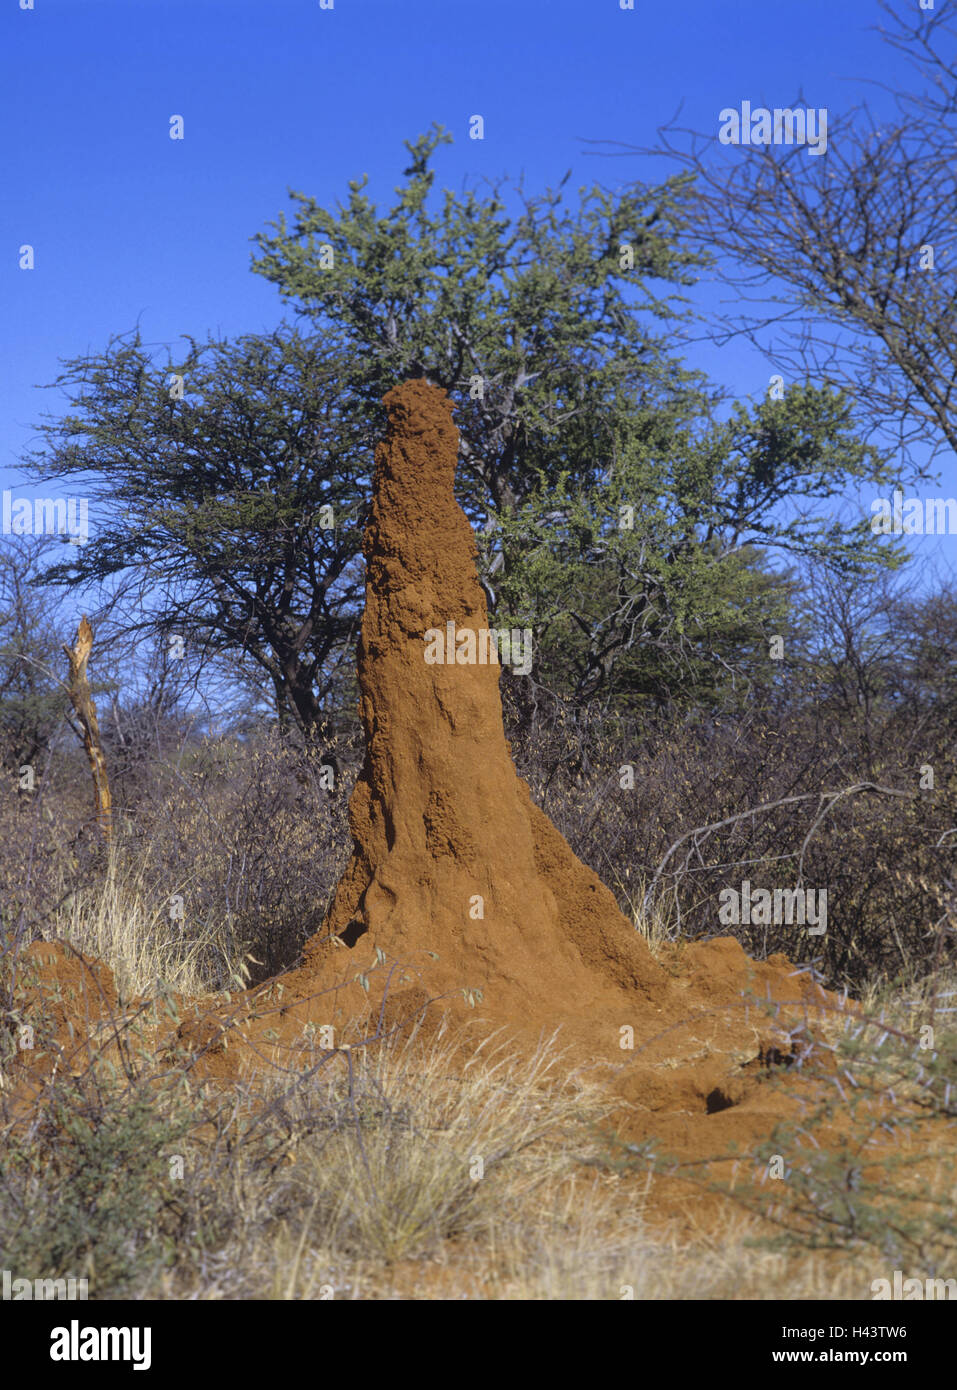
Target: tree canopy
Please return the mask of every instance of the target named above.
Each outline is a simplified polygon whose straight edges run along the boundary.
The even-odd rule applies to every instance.
[[[711,316],[713,337],[722,342],[743,333],[790,379],[846,390],[856,403],[861,428],[890,441],[911,473],[926,473],[940,454],[957,451],[957,233],[953,163],[957,126],[957,72],[952,58],[957,28],[949,8],[883,3],[885,41],[906,58],[912,73],[879,109],[869,100],[829,113],[826,158],[810,158],[801,144],[775,143],[728,150],[715,134],[667,125],[654,151],[692,181],[682,184],[687,247],[714,257],[719,279],[733,291],[732,306]]]
[[[881,460],[858,439],[841,393],[803,385],[721,416],[722,394],[678,359],[661,329],[685,311],[678,291],[692,282],[705,254],[682,249],[684,179],[618,194],[583,188],[570,209],[560,187],[533,198],[517,188],[518,212],[510,216],[503,188],[433,198],[432,156],[451,137],[436,127],[406,146],[411,157],[393,207],[381,214],[355,179],[347,203],[330,212],[300,192],[295,226],[260,235],[252,269],[274,282],[300,315],[299,325],[202,345],[190,337],[184,357],[155,363],[137,333],[113,339],[103,352],[69,361],[57,382],[70,396],[70,410],[40,426],[45,446],[28,460],[36,477],[91,479],[93,534],[53,575],[64,582],[108,582],[136,603],[127,629],[190,649],[200,660],[229,658],[267,684],[280,717],[321,732],[349,686],[353,640],[361,607],[361,535],[375,443],[384,426],[381,396],[399,380],[422,374],[451,392],[461,435],[459,498],[480,534],[484,576],[495,621],[521,618],[536,632],[537,673],[577,699],[667,699],[676,690],[713,698],[717,671],[744,670],[782,620],[788,583],[771,554],[824,557],[836,565],[870,565],[883,553],[864,529],[823,523],[813,510],[854,478],[881,476]]]

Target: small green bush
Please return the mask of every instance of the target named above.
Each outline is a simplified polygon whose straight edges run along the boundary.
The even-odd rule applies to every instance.
[[[0,1186],[0,1262],[18,1277],[45,1278],[87,1277],[91,1298],[123,1297],[142,1277],[167,1263],[171,1246],[163,1231],[163,1213],[170,1200],[170,1159],[186,1125],[159,1089],[135,1083],[118,1086],[106,1078],[87,1075],[55,1083],[41,1115],[25,1130],[12,1124],[3,1138],[4,1163]]]

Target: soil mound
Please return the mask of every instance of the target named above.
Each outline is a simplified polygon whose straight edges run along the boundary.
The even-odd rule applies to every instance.
[[[349,806],[354,850],[320,937],[332,935],[354,947],[365,935],[392,959],[437,951],[434,985],[479,987],[491,1004],[536,1011],[587,1007],[612,986],[652,998],[666,986],[662,972],[597,876],[577,859],[554,826],[531,801],[528,786],[517,776],[504,734],[499,687],[500,665],[477,572],[475,536],[452,490],[459,442],[447,393],[419,379],[397,387],[384,398],[389,414],[388,438],[378,447],[371,513],[365,534],[366,604],[357,656],[366,757]],[[429,661],[428,633],[440,634],[439,660]],[[324,948],[318,941],[306,957],[312,961]]]
[[[357,668],[367,755],[349,805],[353,852],[321,931],[308,943],[301,968],[282,977],[281,1018],[340,1023],[355,1014],[362,989],[367,1020],[389,1025],[420,1014],[427,1000],[441,997],[443,1009],[460,1016],[473,1006],[490,1022],[533,1037],[559,1029],[579,1062],[591,1058],[614,1069],[616,1090],[632,1106],[632,1133],[664,1132],[681,1142],[689,1115],[730,1128],[712,1117],[741,1107],[770,1059],[793,1059],[795,1038],[812,1012],[837,1002],[781,957],[757,964],[731,938],[667,951],[657,960],[596,875],[580,862],[517,775],[503,729],[499,676],[471,526],[453,496],[458,439],[448,395],[424,380],[414,380],[387,394],[388,436],[377,448],[372,507],[363,542],[368,576]],[[765,1123],[753,1116],[743,1123],[749,1135]],[[662,1123],[669,1113],[683,1118],[677,1127]]]
[[[619,1127],[625,1136],[662,1139],[674,1153],[705,1154],[726,1143],[768,1135],[786,1103],[778,1092],[771,1098],[761,1078],[800,1059],[801,1040],[813,1015],[833,1013],[838,1003],[781,957],[754,963],[731,938],[652,953],[594,873],[580,862],[516,773],[503,729],[497,653],[477,572],[475,536],[453,493],[458,440],[449,397],[423,379],[400,384],[385,397],[389,430],[376,450],[373,498],[365,535],[366,601],[358,653],[360,708],[367,753],[348,808],[354,848],[322,929],[308,942],[301,967],[244,994],[214,1001],[179,1001],[178,1028],[157,1024],[152,1049],[207,1077],[228,1080],[278,1066],[294,1075],[321,1050],[447,1013],[534,1040],[557,1029],[575,1064],[604,1068],[623,1107]],[[115,1030],[116,998],[108,972],[62,945],[31,948],[35,968],[49,975],[72,1018],[56,1016],[58,1032]]]

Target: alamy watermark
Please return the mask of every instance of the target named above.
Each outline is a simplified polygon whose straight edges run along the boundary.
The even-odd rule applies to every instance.
[[[7,535],[53,536],[58,535],[82,545],[89,540],[88,499],[75,497],[37,498],[15,497],[9,488],[2,492],[2,534]]]
[[[957,1281],[953,1278],[905,1278],[902,1271],[896,1269],[893,1273],[893,1279],[879,1278],[872,1281],[871,1286],[872,1296],[875,1301],[890,1300],[931,1300],[944,1301],[957,1299]]]
[[[33,1279],[14,1276],[11,1271],[4,1269],[0,1274],[0,1299],[6,1301],[87,1300],[89,1295],[87,1278],[70,1276],[66,1278],[41,1278]]]
[[[824,935],[827,924],[827,889],[771,889],[755,888],[745,879],[739,889],[727,888],[720,891],[719,919],[723,925],[807,925],[809,935]]]
[[[75,1318],[68,1326],[54,1327],[51,1332],[50,1359],[54,1361],[90,1362],[113,1361],[131,1362],[134,1371],[151,1369],[151,1327],[131,1326],[81,1326]]]
[[[937,497],[914,497],[905,499],[902,490],[895,490],[890,499],[878,498],[871,503],[871,530],[873,534],[916,535],[957,535],[957,499]]]
[[[807,145],[811,155],[823,155],[827,148],[828,113],[826,108],[776,108],[752,107],[750,101],[744,100],[739,108],[723,108],[719,114],[719,140],[721,144],[745,145]]]
[[[532,631],[528,629],[456,629],[455,621],[448,621],[444,628],[429,628],[424,635],[426,664],[471,665],[510,665],[516,675],[529,675],[532,664]]]

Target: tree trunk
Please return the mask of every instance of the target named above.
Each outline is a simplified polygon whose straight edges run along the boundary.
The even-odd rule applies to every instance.
[[[90,765],[94,786],[94,809],[97,821],[107,841],[111,839],[112,827],[111,797],[104,754],[101,745],[95,706],[92,699],[86,670],[93,643],[93,631],[85,615],[80,620],[76,644],[72,649],[64,644],[63,649],[69,660],[69,695],[83,731],[83,743]]]

